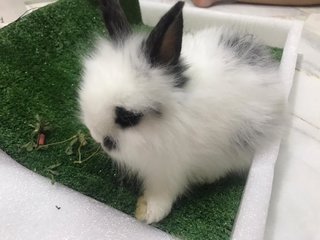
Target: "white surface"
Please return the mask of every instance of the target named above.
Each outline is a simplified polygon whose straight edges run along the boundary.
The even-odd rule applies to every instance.
[[[283,47],[287,38],[288,30],[292,25],[292,21],[281,20],[277,19],[264,18],[253,16],[247,16],[231,13],[227,14],[225,13],[208,11],[207,9],[196,8],[192,8],[188,5],[183,9],[184,21],[184,30],[187,31],[201,29],[208,27],[220,26],[222,25],[228,27],[236,27],[247,30],[249,32],[253,33],[265,41],[269,45],[275,47]],[[143,22],[149,25],[154,26],[162,15],[171,7],[171,5],[145,0],[140,0]]]
[[[320,239],[320,228],[319,230],[320,220],[319,208],[320,198],[319,189],[320,163],[319,159],[320,153],[319,141],[312,138],[300,130],[304,123],[300,120],[294,118],[293,128],[287,136],[287,140],[283,143],[275,173],[275,183],[280,182],[282,184],[274,184],[272,202],[270,211],[265,239],[316,240]],[[319,139],[319,132],[316,137]],[[291,146],[295,146],[294,150]]]
[[[280,152],[280,156],[276,166],[273,195],[272,196],[265,238],[268,240],[287,239],[298,240],[302,239],[315,240],[320,239],[320,193],[319,189],[320,183],[320,61],[320,25],[319,27],[320,14],[313,14],[306,19],[302,40],[300,46],[300,50],[303,54],[300,64],[297,66],[295,79],[290,99],[292,119],[290,131],[287,135]]]
[[[0,240],[58,240],[62,239],[75,240],[105,240],[109,239],[130,240],[135,239],[139,240],[144,239],[173,239],[169,235],[145,224],[139,222],[133,218],[101,203],[65,187],[59,184],[52,185],[49,179],[42,177],[18,164],[3,152],[0,150],[0,176],[1,181],[0,188]]]
[[[320,234],[319,230],[320,222],[320,140],[320,78],[320,7],[283,7],[240,4],[214,6],[207,11],[235,13],[257,16],[267,16],[271,18],[297,19],[305,21],[304,29],[299,52],[304,55],[297,68],[293,87],[290,99],[292,119],[288,134],[283,142],[275,171],[274,184],[265,237],[266,240],[296,240],[307,239],[313,240],[320,239]],[[11,220],[17,222],[17,227],[12,230],[19,231],[20,224],[19,215],[12,215],[8,207],[4,208],[0,205],[0,219],[11,216]],[[0,239],[8,239],[9,235],[4,235],[0,224]],[[45,211],[38,214],[55,220]],[[69,223],[61,227],[60,231],[66,231]],[[175,0],[149,0],[153,1],[161,1],[173,3]],[[1,192],[0,199],[10,196]],[[0,188],[5,184],[0,175]],[[16,181],[16,176],[13,172],[11,181]],[[44,232],[48,229],[48,224],[42,228]],[[69,222],[76,221],[76,218],[70,218]],[[192,7],[189,0],[187,6]],[[87,197],[77,195],[81,199]],[[278,37],[273,33],[272,37]],[[81,226],[80,229],[86,226]]]
[[[249,174],[238,215],[234,227],[232,238],[233,240],[247,239],[258,240],[263,239],[265,232],[267,217],[268,214],[273,183],[275,163],[278,157],[281,139],[277,139],[269,148],[258,151],[253,161]],[[302,24],[299,22],[292,22],[292,25],[288,33],[285,45],[284,44],[283,53],[279,70],[281,79],[284,83],[287,99],[291,90],[296,65],[298,44],[299,44],[302,28]]]
[[[0,28],[5,26],[11,22],[15,20],[21,16],[26,10],[23,0],[0,0]]]

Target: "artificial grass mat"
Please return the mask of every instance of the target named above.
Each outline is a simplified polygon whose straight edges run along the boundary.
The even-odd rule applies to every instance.
[[[0,30],[0,148],[6,152],[24,166],[42,175],[55,178],[55,180],[65,185],[129,214],[133,214],[138,193],[136,185],[129,180],[123,180],[121,173],[117,170],[106,155],[100,152],[88,161],[80,164],[74,163],[77,157],[77,152],[70,155],[65,154],[66,145],[60,144],[46,149],[29,152],[20,147],[29,141],[32,129],[27,125],[34,122],[34,118],[37,113],[50,122],[53,128],[47,135],[48,143],[64,140],[75,134],[80,130],[87,132],[77,118],[77,109],[76,94],[81,72],[80,57],[92,47],[92,41],[97,34],[106,34],[104,26],[96,3],[88,0],[62,0],[56,3],[41,9]],[[184,239],[229,239],[245,182],[245,176],[232,176],[213,184],[195,188],[176,203],[170,216],[154,226]],[[122,3],[127,4],[125,9],[130,9],[132,23],[139,24],[141,20],[137,6],[132,7],[137,1],[123,0]],[[84,157],[89,156],[97,146],[90,138],[85,148]]]

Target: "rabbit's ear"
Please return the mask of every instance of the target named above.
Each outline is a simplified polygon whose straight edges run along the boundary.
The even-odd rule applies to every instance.
[[[155,27],[151,32],[146,41],[145,44],[146,55],[149,60],[153,66],[164,65],[176,65],[179,60],[181,50],[183,30],[183,22],[182,9],[185,2],[179,1],[163,16]]]
[[[111,38],[112,39],[117,41],[126,38],[131,32],[131,27],[119,2],[119,0],[100,0],[101,4],[101,8],[105,24]]]

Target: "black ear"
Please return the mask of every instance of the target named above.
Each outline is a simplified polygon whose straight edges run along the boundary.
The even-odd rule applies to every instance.
[[[179,1],[163,16],[155,27],[151,32],[146,41],[145,44],[146,55],[152,65],[156,66],[159,65],[176,65],[179,60],[181,50],[183,30],[183,22],[182,9],[185,2]]]
[[[101,8],[105,24],[110,36],[113,40],[120,40],[126,38],[131,32],[131,27],[119,2],[119,0],[100,0],[101,4]]]

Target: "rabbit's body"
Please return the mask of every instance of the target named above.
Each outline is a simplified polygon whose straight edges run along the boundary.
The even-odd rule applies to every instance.
[[[191,183],[210,183],[231,172],[237,172],[248,169],[256,147],[270,140],[280,129],[280,123],[283,113],[284,97],[278,77],[275,64],[266,48],[260,44],[250,35],[235,33],[213,28],[182,36],[181,60],[175,62],[174,68],[156,67],[150,68],[150,63],[143,53],[148,43],[147,37],[142,34],[131,35],[118,46],[106,41],[101,41],[93,55],[85,61],[85,67],[80,94],[80,103],[84,121],[95,140],[103,145],[105,149],[114,160],[139,176],[143,181],[144,195],[138,202],[137,217],[149,223],[159,221],[169,213],[173,202]]]

